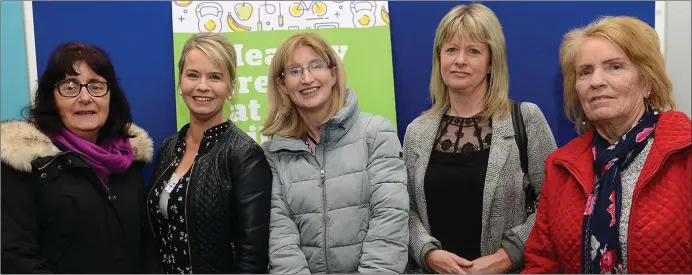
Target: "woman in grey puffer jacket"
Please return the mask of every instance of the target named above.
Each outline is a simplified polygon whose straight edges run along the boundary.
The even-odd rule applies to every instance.
[[[338,55],[321,37],[313,33],[301,33],[288,38],[276,52],[272,60],[269,75],[269,114],[262,134],[273,137],[262,144],[274,174],[270,228],[270,273],[403,273],[407,264],[409,200],[406,187],[406,170],[401,154],[401,146],[391,122],[383,117],[359,111],[355,93],[345,88],[345,73]]]

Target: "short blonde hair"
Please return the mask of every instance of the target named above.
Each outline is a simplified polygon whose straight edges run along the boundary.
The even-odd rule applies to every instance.
[[[587,119],[578,96],[576,88],[577,71],[575,66],[582,43],[589,37],[604,37],[624,52],[627,57],[634,64],[643,80],[652,88],[648,101],[655,110],[664,111],[675,109],[675,103],[672,97],[672,83],[665,69],[664,58],[660,50],[660,40],[655,30],[646,23],[636,18],[628,16],[621,16],[611,17],[602,17],[585,27],[573,29],[566,34],[561,42],[559,55],[564,85],[564,107],[567,118],[575,124],[575,129],[580,133],[590,130],[593,126],[589,123],[584,123]]]
[[[302,46],[312,48],[320,58],[329,63],[331,68],[336,72],[336,82],[332,89],[329,117],[333,116],[345,104],[346,92],[346,76],[343,64],[337,53],[322,37],[315,33],[311,32],[302,32],[294,35],[285,40],[276,51],[271,61],[268,79],[268,115],[263,127],[262,134],[266,136],[277,134],[284,137],[297,138],[304,138],[307,134],[307,126],[300,116],[296,107],[291,100],[288,95],[282,92],[280,87],[282,79],[282,73],[286,69],[286,65],[297,48]]]
[[[237,56],[235,49],[230,41],[223,35],[215,33],[198,33],[195,34],[187,40],[183,48],[178,64],[179,75],[178,86],[180,85],[181,73],[182,75],[184,69],[186,56],[191,50],[196,48],[201,50],[203,52],[213,61],[215,65],[221,69],[224,74],[228,76],[227,81],[229,89],[229,93],[233,95],[237,71],[236,72]]]
[[[509,76],[506,55],[505,39],[501,24],[494,12],[482,4],[474,3],[469,6],[459,5],[450,10],[442,19],[437,29],[434,42],[433,61],[430,84],[430,99],[434,105],[426,113],[433,113],[440,112],[449,107],[450,101],[447,87],[442,78],[440,67],[441,49],[444,43],[452,39],[454,35],[460,35],[466,39],[487,44],[491,52],[491,71],[489,78],[488,90],[485,95],[483,116],[487,119],[498,113],[503,118],[510,114],[511,103],[508,97],[509,83]]]

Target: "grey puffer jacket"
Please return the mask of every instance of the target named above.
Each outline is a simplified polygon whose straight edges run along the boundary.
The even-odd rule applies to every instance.
[[[320,128],[321,137],[314,156],[303,140],[276,136],[262,144],[273,171],[272,206],[270,224],[270,273],[404,273],[407,264],[409,200],[406,185],[407,176],[400,143],[391,122],[381,116],[360,112],[355,93],[349,89],[345,106]]]

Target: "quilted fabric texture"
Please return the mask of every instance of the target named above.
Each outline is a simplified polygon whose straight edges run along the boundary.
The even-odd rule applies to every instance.
[[[198,159],[193,169],[187,193],[186,218],[188,222],[191,266],[193,273],[260,273],[267,272],[270,199],[271,191],[271,171],[260,146],[233,123],[219,138],[220,142],[206,154]],[[153,179],[158,178],[175,157],[175,141],[179,139],[180,131],[165,139],[160,149]]]
[[[312,155],[304,141],[276,135],[262,144],[274,174],[269,250],[270,264],[269,273],[293,274],[298,273],[402,273],[406,267],[409,235],[407,226],[409,201],[406,189],[406,172],[404,162],[400,157],[401,147],[391,122],[383,117],[359,111],[356,94],[349,89],[345,106],[320,128],[321,138],[316,150],[316,155]]]
[[[655,139],[635,187],[628,229],[628,256],[627,269],[629,273],[692,273],[692,123],[687,116],[679,112],[669,111],[662,114],[655,132]],[[593,131],[577,138],[551,155],[546,162],[546,176],[538,209],[536,223],[525,248],[525,260],[526,268],[522,273],[581,273],[581,232],[582,220],[588,192],[593,188],[594,180],[590,150]]]

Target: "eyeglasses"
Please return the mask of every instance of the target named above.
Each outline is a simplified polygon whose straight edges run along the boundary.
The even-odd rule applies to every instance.
[[[92,82],[84,84],[81,84],[73,80],[64,80],[55,84],[55,86],[62,97],[77,97],[81,93],[82,87],[86,87],[89,94],[94,97],[101,97],[106,95],[109,91],[109,84],[106,82]]]
[[[322,61],[315,61],[311,63],[306,67],[299,67],[299,66],[288,68],[281,73],[282,77],[298,77],[302,76],[305,68],[307,68],[309,72],[314,73],[320,73],[324,72],[328,69],[333,67],[330,63]]]

